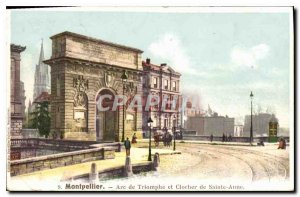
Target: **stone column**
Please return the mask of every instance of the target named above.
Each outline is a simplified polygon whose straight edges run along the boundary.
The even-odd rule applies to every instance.
[[[155,153],[153,161],[153,170],[156,171],[157,171],[159,166],[160,160],[159,153]]]
[[[97,180],[98,176],[96,163],[92,163],[91,166],[91,170],[89,176],[89,181],[91,182],[95,182]]]
[[[131,162],[131,158],[128,156],[127,156],[125,161],[124,174],[125,177],[129,177],[133,175]]]

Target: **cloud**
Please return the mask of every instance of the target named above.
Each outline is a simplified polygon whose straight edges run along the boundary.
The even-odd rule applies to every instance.
[[[160,58],[164,60],[169,64],[177,71],[183,74],[200,75],[205,75],[205,73],[202,73],[198,71],[193,68],[192,67],[190,59],[186,54],[186,53],[179,38],[175,35],[170,33],[167,33],[163,35],[159,37],[160,38],[149,45],[148,49],[152,55]]]
[[[260,60],[265,58],[269,54],[270,48],[268,45],[264,44],[260,44],[255,46],[254,46],[249,49],[246,49],[238,47],[233,48],[233,49],[231,52],[231,60],[236,66],[240,66],[247,67],[255,68],[259,67],[258,62]]]

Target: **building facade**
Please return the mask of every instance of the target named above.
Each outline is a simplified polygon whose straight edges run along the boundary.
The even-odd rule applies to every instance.
[[[24,86],[24,82],[20,81],[20,86],[21,84],[20,91],[21,105],[22,109],[22,113],[23,121],[25,121],[26,117],[26,111],[25,113],[26,109],[25,101],[26,99]]]
[[[260,113],[252,116],[253,132],[253,136],[267,136],[269,132],[269,123],[272,118],[273,118],[277,119],[274,114],[266,113]],[[251,117],[251,115],[247,115],[245,116],[244,131],[243,136],[246,137],[250,136]]]
[[[182,124],[181,123],[181,114],[179,110],[181,105],[182,98],[180,92],[180,78],[181,74],[172,69],[171,67],[166,64],[156,65],[151,63],[151,59],[146,59],[146,61],[143,61],[143,97],[147,99],[149,95],[154,95],[158,97],[160,101],[159,104],[151,108],[151,111],[143,111],[143,128],[144,132],[148,130],[147,121],[150,116],[153,121],[152,127],[158,130],[165,130],[172,131],[173,127],[179,128]]]
[[[22,96],[20,76],[21,53],[27,48],[25,47],[13,44],[10,45],[10,50],[11,54],[10,57],[11,61],[10,70],[10,119],[10,131],[11,138],[21,138],[21,133],[23,122],[23,118],[22,99],[21,95]]]
[[[42,92],[46,92],[50,93],[50,87],[49,70],[49,66],[47,65],[42,61],[46,60],[44,59],[44,55],[43,42],[41,43],[41,47],[40,54],[38,63],[36,66],[35,70],[34,83],[33,96],[33,100],[34,100],[39,96],[40,96]]]
[[[237,137],[241,137],[245,134],[243,134],[244,125],[236,124],[238,125],[234,125],[234,136]]]
[[[116,95],[122,95],[124,89],[124,94],[129,98],[142,93],[141,79],[142,75],[142,68],[141,55],[143,51],[138,49],[109,42],[70,32],[63,32],[51,37],[52,41],[52,58],[44,62],[51,66],[51,133],[55,132],[57,136],[63,135],[65,139],[84,140],[95,140],[105,142],[120,141],[124,131],[124,136],[130,138],[135,132],[138,137],[141,136],[142,124],[142,113],[136,110],[132,112],[124,108],[125,114],[123,115],[123,108],[119,108],[115,111],[111,108],[107,111],[101,111],[97,104],[104,95],[109,95],[111,99],[104,99],[105,104],[111,104]],[[121,77],[123,73],[127,73],[128,77],[127,81],[123,82]]]
[[[207,117],[199,116],[195,115],[197,116],[188,117],[187,121],[186,122],[186,129],[188,130],[192,130],[196,131],[196,135],[209,135],[213,134],[215,136],[221,136],[225,134],[234,136],[234,118],[232,118],[221,116],[217,116]]]

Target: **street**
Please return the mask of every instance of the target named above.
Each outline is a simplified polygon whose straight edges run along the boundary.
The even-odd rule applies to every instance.
[[[237,146],[202,144],[178,143],[176,147],[183,154],[171,155],[164,155],[160,157],[161,161],[159,175],[165,177],[181,177],[200,178],[204,180],[240,180],[253,182],[258,181],[271,181],[275,180],[277,181],[289,179],[289,147],[285,150],[278,150],[276,145],[270,145],[262,147]],[[161,148],[165,148],[162,145]]]

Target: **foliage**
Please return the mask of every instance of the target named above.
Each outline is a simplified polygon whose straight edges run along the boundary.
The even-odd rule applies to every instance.
[[[47,138],[48,138],[50,131],[50,125],[51,127],[50,120],[51,122],[50,114],[48,110],[49,106],[49,102],[47,101],[43,101],[45,102],[38,103],[34,111],[30,113],[31,115],[31,127],[36,128],[38,129],[39,133],[40,136],[44,136]]]

